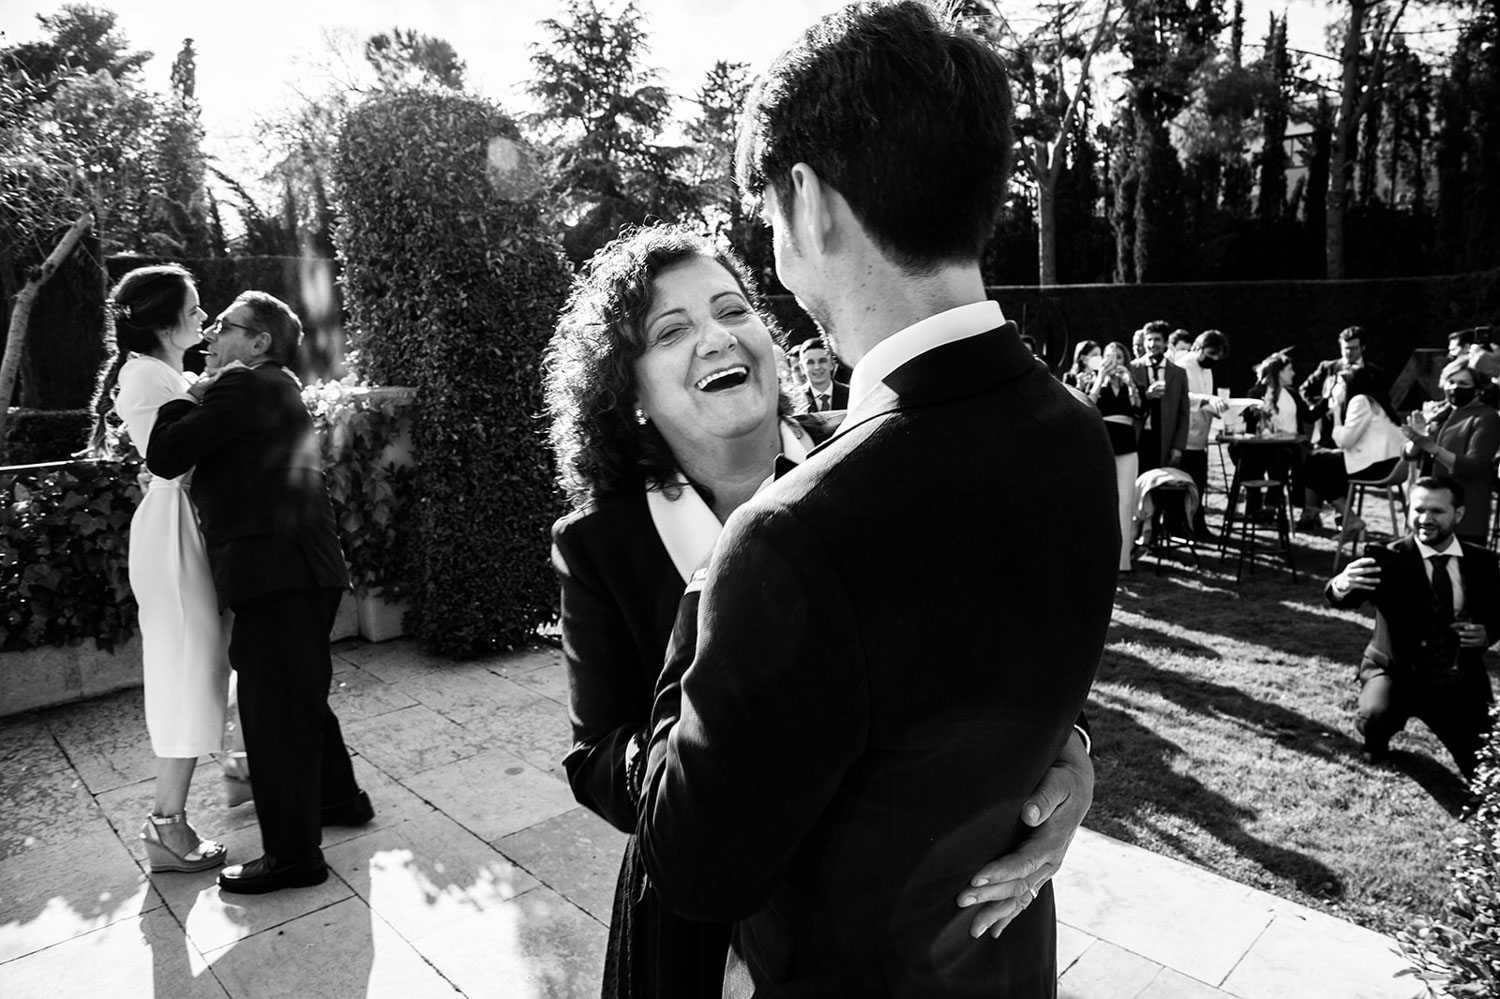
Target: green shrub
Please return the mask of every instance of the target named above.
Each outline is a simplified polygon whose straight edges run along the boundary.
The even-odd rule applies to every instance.
[[[107,650],[128,639],[136,628],[136,605],[128,582],[128,538],[130,522],[141,495],[138,460],[115,463],[75,462],[63,467],[0,476],[5,503],[0,516],[0,651],[71,644],[90,637]]]
[[[1418,919],[1410,929],[1399,934],[1403,947],[1426,980],[1441,987],[1452,997],[1491,997],[1500,995],[1500,704],[1491,708],[1492,728],[1486,746],[1481,750],[1477,774],[1470,786],[1475,798],[1467,819],[1469,827],[1465,836],[1455,842],[1456,856],[1448,867],[1452,875],[1451,898],[1446,917],[1439,919]]]
[[[12,408],[8,415],[4,441],[0,443],[0,464],[13,465],[66,461],[86,446],[92,426],[92,414],[86,409],[48,410]]]
[[[556,617],[556,586],[549,567],[548,527],[561,509],[535,416],[540,410],[539,359],[571,280],[555,238],[532,203],[503,199],[495,183],[514,191],[506,176],[496,177],[490,151],[497,144],[514,151],[520,135],[510,118],[488,101],[450,93],[408,91],[378,95],[348,114],[335,154],[334,177],[343,217],[336,234],[359,371],[376,384],[410,384],[420,388],[413,428],[417,476],[418,563],[412,625],[427,646],[446,655],[470,656],[529,641],[537,626]]]

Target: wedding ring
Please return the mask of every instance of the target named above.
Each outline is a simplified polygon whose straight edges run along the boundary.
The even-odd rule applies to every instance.
[[[1035,901],[1038,896],[1041,886],[1046,882],[1040,882],[1033,886],[1029,886],[1030,895],[1032,900]]]

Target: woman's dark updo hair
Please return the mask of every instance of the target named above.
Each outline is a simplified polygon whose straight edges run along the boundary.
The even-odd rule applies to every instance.
[[[628,230],[596,253],[578,275],[543,359],[543,385],[550,443],[556,457],[558,482],[575,509],[606,495],[650,487],[669,489],[679,465],[654,424],[637,420],[634,363],[645,351],[640,326],[652,303],[652,281],[664,271],[695,256],[714,260],[728,271],[778,342],[782,339],[762,307],[746,267],[734,252],[683,224],[660,224]],[[780,410],[789,408],[783,397]]]
[[[176,326],[186,302],[188,289],[194,286],[193,276],[175,263],[138,268],[127,273],[112,288],[105,303],[105,345],[109,355],[100,370],[91,406],[96,419],[88,450],[97,455],[103,454],[107,431],[106,417],[112,408],[120,370],[131,353],[152,354],[159,348],[158,331]]]

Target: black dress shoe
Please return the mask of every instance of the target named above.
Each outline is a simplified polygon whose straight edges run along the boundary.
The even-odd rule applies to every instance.
[[[367,793],[361,790],[355,795],[340,802],[323,806],[321,816],[321,824],[325,826],[348,826],[352,827],[363,826],[372,820],[375,813]]]
[[[263,894],[287,888],[306,887],[322,884],[328,877],[328,870],[320,855],[316,860],[299,863],[282,862],[268,854],[248,863],[226,867],[218,876],[217,882],[221,891],[244,894]]]

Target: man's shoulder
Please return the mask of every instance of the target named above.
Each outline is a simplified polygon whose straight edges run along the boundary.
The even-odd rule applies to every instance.
[[[1464,540],[1459,541],[1463,559],[1473,559],[1477,562],[1488,567],[1500,565],[1495,552],[1486,547]]]

